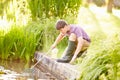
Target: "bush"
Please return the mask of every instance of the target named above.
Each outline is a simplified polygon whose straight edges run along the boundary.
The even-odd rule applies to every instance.
[[[93,0],[93,1],[97,6],[101,6],[105,5],[105,0]]]

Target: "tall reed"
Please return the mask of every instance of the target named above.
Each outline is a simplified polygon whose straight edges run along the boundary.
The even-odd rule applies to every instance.
[[[26,59],[28,61],[32,58],[34,57],[34,52],[37,50],[41,51],[40,50],[44,51],[48,50],[48,47],[49,49],[51,45],[55,38],[55,36],[58,34],[54,34],[52,33],[57,33],[55,29],[54,30],[54,25],[55,21],[53,18],[53,21],[52,21],[48,19],[43,19],[45,20],[41,19],[43,20],[39,20],[35,22],[30,22],[28,25],[24,26],[23,25],[21,26],[15,25],[17,24],[12,25],[12,26],[8,32],[6,33],[3,32],[5,31],[0,31],[0,56],[1,54],[0,58],[5,59]]]
[[[113,36],[113,39],[110,39],[109,37],[105,40],[98,44],[97,45],[96,47],[98,47],[96,51],[95,49],[95,52],[92,54],[89,54],[89,52],[92,53],[90,52],[92,51],[88,51],[88,55],[84,58],[83,59],[82,63],[80,63],[80,76],[79,80],[104,80],[105,78],[109,80],[119,80],[120,78],[120,76],[118,75],[120,71],[119,70],[120,68],[118,66],[120,62],[120,53],[119,49],[120,45],[119,41],[119,35],[117,34],[118,36]]]
[[[36,46],[37,42],[36,36],[37,32],[35,33],[33,33],[31,29],[31,31],[24,30],[26,29],[24,27],[20,27],[19,25],[19,27],[14,25],[9,32],[4,35],[1,36],[4,36],[0,38],[0,42],[1,42],[0,46],[1,46],[0,52],[1,52],[0,54],[2,59],[22,59],[20,58],[24,59],[24,56],[26,60],[29,61],[30,57],[34,55],[33,54],[35,51]]]
[[[31,11],[33,19],[37,18],[35,17],[40,17],[47,16],[45,17],[56,16],[63,17],[68,15],[70,13],[74,13],[72,14],[76,15],[80,6],[81,2],[81,0],[44,0],[46,1],[42,0],[33,0],[35,1],[31,0],[27,0],[29,5],[29,8]]]

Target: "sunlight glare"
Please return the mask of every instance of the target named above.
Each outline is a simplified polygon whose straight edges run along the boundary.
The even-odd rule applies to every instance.
[[[11,27],[10,27],[12,23],[7,21],[8,20],[2,20],[1,18],[0,23],[0,30],[6,32],[4,33],[8,32]]]
[[[78,16],[78,23],[86,30],[92,35],[93,32],[100,31],[104,32],[106,35],[113,35],[117,32],[120,30],[117,28],[117,25],[115,21],[116,18],[113,16],[120,17],[120,11],[118,10],[113,9],[113,14],[111,14],[107,13],[106,7],[98,7],[94,5],[90,5],[89,8],[83,7],[80,8]]]

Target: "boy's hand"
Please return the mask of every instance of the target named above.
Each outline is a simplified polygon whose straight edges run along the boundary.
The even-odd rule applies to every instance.
[[[76,56],[77,55],[74,55],[71,60],[70,63],[71,64],[73,64],[74,60],[75,62]]]
[[[52,51],[56,46],[54,43],[51,47]]]

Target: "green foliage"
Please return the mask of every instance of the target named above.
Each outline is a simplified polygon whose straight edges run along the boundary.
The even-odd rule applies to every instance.
[[[4,10],[7,6],[9,4],[10,0],[0,0],[0,15],[3,15]]]
[[[102,80],[104,79],[100,76],[104,74],[105,74],[105,77],[110,80],[116,80],[120,77],[118,76],[119,68],[120,67],[117,67],[120,62],[120,52],[119,50],[120,44],[118,40],[117,42],[118,38],[119,37],[112,37],[114,38],[109,40],[111,41],[107,40],[110,38],[106,39],[106,41],[102,41],[102,43],[98,45],[97,46],[99,47],[96,52],[92,53],[94,54],[89,54],[85,57],[80,65],[80,76],[79,80]],[[102,79],[99,78],[101,77]]]
[[[81,0],[27,0],[29,5],[29,9],[31,10],[33,20],[37,18],[35,17],[40,17],[40,18],[44,16],[48,17],[52,16],[56,16],[63,17],[69,14],[69,13],[73,13],[75,16],[76,14],[77,13],[81,3]]]
[[[0,8],[0,18],[10,21],[13,21],[17,23],[18,25],[25,24],[30,20],[31,20],[30,17],[31,16],[30,12],[28,8],[28,5],[26,0],[0,0],[0,5],[1,3]]]
[[[14,25],[13,25],[9,32],[4,35],[1,35],[0,41],[1,45],[0,43],[1,48],[0,51],[1,53],[0,54],[2,59],[10,59],[8,58],[13,59],[21,59],[25,57],[26,60],[29,61],[30,57],[33,57],[33,55],[36,49],[36,45],[38,44],[38,38],[36,38],[37,35],[39,31],[37,29],[30,27],[32,28],[25,28],[24,26],[22,27]],[[32,30],[27,30],[30,29]]]
[[[38,38],[38,42],[37,45],[36,50],[41,50],[45,51],[48,50],[48,47],[49,49],[55,39],[56,35],[57,37],[58,32],[55,30],[54,25],[56,21],[57,20],[53,18],[49,19],[47,18],[45,19],[41,19],[35,22],[31,22],[26,26],[28,27],[26,27],[28,31],[34,30],[35,32],[38,31],[37,35],[35,36]],[[56,34],[53,34],[54,33]]]
[[[24,25],[18,26],[18,24],[14,23],[13,23],[11,28],[9,28],[8,32],[6,29],[0,30],[0,58],[5,59],[26,59],[28,61],[32,58],[34,57],[34,53],[36,50],[40,51],[47,52],[48,50],[51,46],[55,40],[59,32],[59,31],[56,30],[55,27],[54,28],[56,21],[60,18],[51,17],[49,18],[40,18],[36,20],[38,21],[29,21],[27,25],[23,26]],[[65,38],[58,46],[59,47],[63,48],[63,45],[67,45],[66,40]],[[69,17],[73,16],[74,15],[70,15],[68,18],[67,16],[66,19],[69,23],[74,22],[72,21],[76,18],[74,17],[73,17],[69,20]]]
[[[7,19],[10,20],[12,19],[16,24],[12,25],[12,26],[8,32],[3,31],[5,30],[0,30],[0,58],[5,59],[25,59],[28,61],[32,58],[33,58],[35,50],[46,52],[50,47],[56,38],[59,32],[55,30],[54,26],[56,21],[60,18],[56,18],[57,15],[61,18],[65,19],[69,23],[71,24],[75,23],[86,24],[89,28],[89,30],[86,30],[90,35],[92,42],[90,48],[88,49],[88,53],[86,57],[82,59],[82,61],[76,64],[80,64],[80,80],[119,80],[120,78],[120,53],[119,49],[120,45],[120,35],[119,31],[120,31],[119,25],[120,27],[119,21],[120,19],[111,14],[107,14],[107,18],[106,19],[106,15],[101,15],[105,13],[103,12],[102,14],[94,13],[95,9],[93,11],[87,8],[81,8],[80,11],[78,18],[78,22],[74,14],[78,15],[77,14],[77,12],[81,3],[81,0],[44,0],[46,1],[40,0],[12,0],[8,3],[7,0],[5,0],[6,4],[10,3],[9,6],[6,6],[4,15],[7,16]],[[62,53],[67,44],[67,38],[65,38],[58,46],[60,52]],[[1,3],[0,7],[0,11],[2,11],[2,8],[4,3]],[[29,23],[27,25],[23,26],[24,23],[21,22]],[[30,16],[31,16],[33,20],[32,22]],[[56,17],[51,17],[51,16],[55,16]],[[28,8],[28,4],[29,5],[29,9]],[[28,11],[30,10],[31,12]],[[50,17],[48,18],[45,17]]]
[[[119,51],[120,43],[120,31],[119,33],[120,27],[119,28],[120,24],[119,22],[118,24],[119,18],[112,14],[106,14],[106,12],[105,12],[101,10],[102,12],[102,14],[96,13],[98,11],[95,9],[99,9],[100,10],[98,7],[96,8],[94,6],[93,10],[90,6],[90,8],[81,8],[80,13],[79,19],[80,17],[82,24],[86,24],[86,27],[87,25],[89,29],[88,31],[90,34],[92,42],[88,50],[87,56],[81,60],[81,57],[80,60],[82,61],[78,61],[77,64],[79,64],[79,68],[80,74],[79,80],[119,80],[120,78],[120,49]],[[89,21],[84,17],[88,16],[89,17]],[[80,14],[83,13],[83,12],[87,14]],[[110,17],[105,17],[108,16]],[[89,27],[90,25],[90,29]],[[91,29],[92,27],[92,31]]]

